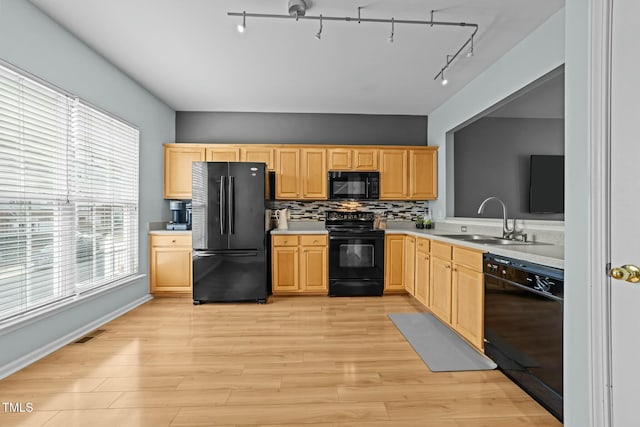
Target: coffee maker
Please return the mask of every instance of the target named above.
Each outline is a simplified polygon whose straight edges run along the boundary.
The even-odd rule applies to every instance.
[[[166,226],[166,230],[191,230],[192,208],[191,202],[188,202],[172,200],[169,206],[171,213],[171,220]]]

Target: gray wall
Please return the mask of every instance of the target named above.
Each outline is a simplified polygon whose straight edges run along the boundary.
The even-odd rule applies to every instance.
[[[201,112],[176,112],[176,141],[182,143],[244,143],[364,145],[410,145],[425,146],[427,139],[427,116],[387,115],[329,114],[289,113]]]
[[[138,268],[141,273],[147,273],[148,265],[147,223],[157,219],[165,208],[163,197],[163,165],[162,144],[175,141],[175,112],[43,13],[27,0],[2,0],[0,15],[0,58],[66,90],[138,126],[140,130],[140,201],[139,221],[140,230]],[[0,369],[26,359],[48,347],[63,344],[82,328],[99,323],[103,317],[128,309],[132,302],[144,300],[148,293],[148,277],[143,278],[119,287],[78,304],[73,304],[43,319],[13,328],[0,330]]]
[[[480,204],[486,197],[497,196],[505,202],[510,218],[547,220],[564,220],[564,214],[529,214],[529,163],[531,154],[548,155],[564,155],[564,119],[534,119],[486,117],[478,120],[454,133],[454,213],[456,217],[487,217],[502,218],[502,212],[499,204],[493,203],[487,205],[483,215],[478,215],[477,210]]]

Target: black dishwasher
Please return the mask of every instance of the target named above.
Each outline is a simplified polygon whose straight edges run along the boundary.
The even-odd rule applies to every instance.
[[[493,254],[484,254],[485,297],[485,352],[505,374],[561,421],[563,416],[563,270]]]

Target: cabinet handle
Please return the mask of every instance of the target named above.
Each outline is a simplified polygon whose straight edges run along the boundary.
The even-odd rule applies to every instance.
[[[446,268],[449,269],[452,267],[450,265],[446,265]]]
[[[172,243],[176,243],[176,240],[174,239],[173,238]]]

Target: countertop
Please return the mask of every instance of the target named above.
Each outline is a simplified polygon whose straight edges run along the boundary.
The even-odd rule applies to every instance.
[[[150,230],[147,234],[154,235],[173,235],[186,234],[191,235],[191,230]]]
[[[439,234],[465,234],[442,230],[411,229],[407,224],[399,225],[391,223],[387,227],[385,234],[397,234],[410,235],[442,241],[447,243],[471,248],[500,255],[562,269],[564,268],[564,246],[552,244],[530,245],[515,245],[506,247],[501,245],[481,244],[444,237]],[[291,221],[287,230],[271,229],[271,235],[302,234],[328,234],[323,221]],[[191,230],[151,230],[148,234],[191,234]]]
[[[437,233],[450,234],[457,234],[455,233],[432,230],[422,230],[418,229],[414,230],[398,229],[391,228],[385,230],[385,234],[400,234],[417,236],[441,241],[459,246],[463,246],[492,253],[493,254],[505,256],[544,265],[562,269],[564,268],[564,246],[551,244],[529,245],[515,245],[506,247],[502,245],[486,244],[479,244],[468,241],[463,241],[441,236]],[[457,233],[462,235],[466,233]]]
[[[439,234],[466,234],[442,230],[429,230],[410,228],[414,223],[402,224],[396,224],[392,223],[387,224],[386,234],[399,234],[410,235],[442,241],[447,243],[471,248],[491,253],[562,269],[564,268],[564,246],[553,244],[504,246],[488,244],[479,244],[440,236]],[[324,223],[320,221],[291,221],[287,230],[272,230],[270,234],[327,234]]]
[[[289,228],[284,230],[280,229],[272,229],[271,232],[272,235],[285,234],[328,234],[328,231],[326,230],[324,221],[289,221]]]

